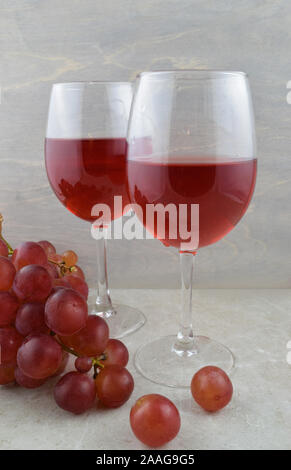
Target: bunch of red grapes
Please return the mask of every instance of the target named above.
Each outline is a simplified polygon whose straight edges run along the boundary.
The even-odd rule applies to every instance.
[[[96,398],[106,407],[115,408],[124,404],[132,394],[134,383],[132,376],[126,368],[129,356],[126,346],[119,340],[109,338],[109,329],[107,323],[100,317],[88,314],[87,300],[88,289],[82,269],[77,265],[78,259],[77,254],[70,250],[61,255],[56,253],[55,247],[47,241],[21,243],[14,251],[2,237],[0,216],[0,385],[15,383],[26,388],[38,388],[48,380],[64,372],[70,354],[75,356],[75,370],[63,375],[55,385],[54,396],[57,404],[62,408],[75,414],[83,413],[94,405]],[[175,405],[166,397],[156,394],[150,394],[139,398],[131,409],[130,416],[131,427],[136,437],[145,444],[151,447],[160,447],[176,437],[180,428],[180,414]],[[210,366],[201,369],[194,375],[190,386],[193,398],[204,409],[211,412],[221,409],[228,404],[232,396],[232,383],[224,371],[216,367]]]
[[[54,395],[57,403],[60,407],[76,414],[84,412],[94,404],[97,394],[99,401],[108,407],[118,407],[127,401],[133,390],[134,384],[132,376],[125,367],[128,361],[128,352],[126,347],[121,341],[109,338],[109,330],[107,324],[101,317],[89,315],[87,305],[88,289],[82,269],[77,265],[78,257],[73,251],[69,250],[60,255],[56,253],[55,247],[47,241],[21,243],[14,251],[4,240],[0,239],[0,385],[16,382],[22,387],[31,388],[39,387],[50,378],[62,373],[66,367],[70,353],[76,356],[75,365],[76,370],[63,375],[55,387]]]

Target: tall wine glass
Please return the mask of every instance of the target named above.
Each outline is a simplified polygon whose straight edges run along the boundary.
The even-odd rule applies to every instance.
[[[50,99],[45,146],[45,157],[48,179],[57,197],[68,210],[78,217],[92,224],[97,217],[94,211],[95,204],[106,204],[112,213],[99,230],[106,231],[105,223],[122,216],[123,210],[129,202],[126,189],[126,135],[132,98],[132,84],[127,82],[76,82],[74,83],[60,83],[53,85]],[[102,236],[97,239],[97,263],[98,271],[97,298],[89,313],[100,315],[108,322],[112,337],[120,338],[140,328],[145,323],[145,317],[139,310],[123,305],[113,306],[108,287],[106,255],[106,238]],[[123,196],[119,211],[114,210],[114,196]]]
[[[189,387],[192,376],[201,366],[216,365],[228,372],[233,367],[234,357],[227,347],[205,336],[195,336],[193,331],[191,307],[193,262],[200,249],[218,241],[234,228],[246,211],[254,190],[256,175],[255,137],[252,104],[247,76],[241,72],[201,71],[183,71],[145,72],[138,77],[131,113],[128,136],[128,183],[131,202],[143,210],[135,211],[147,229],[167,246],[173,246],[180,251],[182,290],[181,313],[178,334],[153,340],[140,348],[136,355],[136,366],[144,376],[154,382],[174,387]],[[169,210],[164,219],[164,232],[158,232],[158,217],[148,217],[146,211],[150,205],[158,203]],[[170,212],[176,222],[177,234],[170,232]]]

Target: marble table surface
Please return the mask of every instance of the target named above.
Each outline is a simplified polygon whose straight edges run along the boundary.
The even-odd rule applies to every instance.
[[[228,345],[236,356],[236,367],[231,377],[234,385],[234,395],[231,404],[217,414],[207,414],[195,404],[188,390],[178,390],[156,385],[144,379],[135,371],[132,360],[137,347],[154,337],[175,332],[178,316],[179,290],[116,290],[112,292],[112,299],[140,307],[149,319],[144,327],[124,340],[129,349],[131,357],[128,367],[135,377],[135,389],[131,398],[123,407],[115,410],[93,409],[80,416],[74,416],[58,408],[53,399],[53,381],[36,390],[26,390],[12,386],[0,387],[0,449],[92,449],[96,450],[123,449],[146,449],[134,438],[129,425],[129,411],[136,399],[145,393],[161,393],[173,400],[180,410],[182,423],[180,432],[176,439],[167,445],[165,449],[291,449],[291,342],[289,366],[287,344],[291,337],[291,290],[263,290],[193,290],[193,301],[198,331]]]

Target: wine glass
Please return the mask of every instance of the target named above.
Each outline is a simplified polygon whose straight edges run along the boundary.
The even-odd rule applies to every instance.
[[[147,229],[167,246],[173,246],[179,250],[182,282],[182,297],[180,323],[178,334],[153,340],[138,350],[135,359],[136,366],[142,375],[154,382],[174,387],[189,387],[193,374],[204,365],[216,365],[229,372],[234,364],[234,356],[228,348],[216,341],[204,336],[195,336],[193,332],[191,308],[193,262],[200,249],[218,241],[234,228],[246,211],[253,193],[256,179],[255,133],[251,97],[247,76],[241,72],[185,70],[181,71],[147,72],[139,74],[132,106],[128,134],[128,188],[132,205],[141,209],[135,212]],[[154,203],[165,209],[162,230],[158,231],[158,215],[149,218],[147,211]],[[174,220],[176,233],[170,230]]]
[[[58,198],[71,213],[93,225],[97,217],[94,211],[96,204],[105,204],[110,210],[109,219],[99,226],[101,236],[97,237],[97,262],[98,272],[97,299],[90,312],[104,318],[109,324],[111,337],[121,338],[141,327],[145,322],[145,317],[139,310],[125,305],[113,306],[108,286],[106,256],[106,227],[115,218],[121,217],[129,202],[126,187],[126,135],[132,98],[132,84],[128,82],[75,82],[53,84],[49,107],[47,129],[45,143],[45,156],[47,175],[52,188]],[[122,204],[114,204],[114,196],[122,196]]]

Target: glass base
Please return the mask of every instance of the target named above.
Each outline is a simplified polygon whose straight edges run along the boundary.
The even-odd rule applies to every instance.
[[[89,310],[90,314],[100,315],[107,323],[109,327],[110,334],[110,338],[120,339],[136,331],[143,326],[146,322],[146,318],[143,313],[139,310],[135,308],[125,305],[114,305],[112,310],[106,310],[94,303],[94,306]]]
[[[223,345],[205,336],[194,336],[195,348],[185,349],[184,354],[181,354],[181,350],[177,350],[177,336],[173,335],[157,339],[141,347],[137,352],[135,356],[135,365],[138,371],[146,378],[152,382],[170,387],[181,388],[189,388],[194,374],[201,368],[208,365],[212,365],[220,367],[228,374],[234,366],[234,357],[231,351]]]

